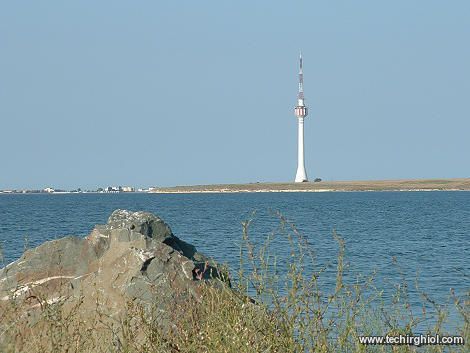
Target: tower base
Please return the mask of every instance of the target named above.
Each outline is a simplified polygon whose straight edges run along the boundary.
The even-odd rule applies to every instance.
[[[304,182],[308,182],[308,179],[305,170],[305,168],[298,170],[296,174],[295,181],[297,183]]]
[[[295,183],[309,182],[308,181],[307,179],[301,179],[297,180],[296,178]]]

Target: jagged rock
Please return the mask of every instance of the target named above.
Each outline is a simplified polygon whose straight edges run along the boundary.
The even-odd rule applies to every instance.
[[[110,316],[116,316],[125,308],[128,301],[137,301],[150,311],[157,312],[162,324],[168,326],[178,313],[177,309],[181,303],[200,300],[199,291],[201,280],[208,280],[219,276],[215,264],[198,252],[195,247],[181,240],[173,234],[169,226],[160,218],[150,213],[116,210],[111,215],[106,225],[97,225],[87,237],[83,238],[70,236],[57,240],[47,242],[34,249],[26,251],[21,258],[0,270],[0,306],[13,301],[20,303],[24,312],[33,311],[44,304],[57,302],[74,303],[80,300],[81,314],[86,315],[87,311],[96,311],[97,307]]]

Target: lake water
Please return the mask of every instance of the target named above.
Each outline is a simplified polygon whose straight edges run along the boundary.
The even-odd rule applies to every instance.
[[[124,194],[0,195],[0,238],[5,264],[20,257],[25,246],[34,247],[45,241],[67,235],[87,235],[95,224],[104,224],[111,212],[117,208],[150,211],[162,217],[171,227],[175,235],[193,244],[202,252],[221,262],[225,262],[233,269],[237,269],[239,245],[241,240],[241,221],[254,217],[250,233],[253,239],[260,242],[271,232],[279,227],[279,220],[272,211],[279,211],[294,224],[313,246],[318,264],[327,266],[326,286],[334,286],[334,272],[338,246],[332,236],[333,228],[346,241],[346,259],[354,273],[369,274],[377,270],[376,286],[385,289],[385,298],[392,296],[393,286],[403,275],[410,284],[410,300],[415,310],[419,310],[421,300],[412,283],[417,278],[421,289],[437,302],[448,302],[451,288],[460,296],[469,291],[470,260],[470,192],[334,192],[330,193],[251,193],[229,194]],[[274,250],[281,258],[287,255],[285,243],[280,241],[273,244]],[[397,259],[398,267],[394,265],[393,257]]]

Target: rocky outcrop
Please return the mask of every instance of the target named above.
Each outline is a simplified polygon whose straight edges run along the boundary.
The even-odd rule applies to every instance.
[[[174,318],[182,304],[200,300],[200,284],[220,276],[214,263],[198,252],[195,247],[176,237],[164,221],[151,213],[117,210],[112,213],[106,225],[97,225],[87,237],[83,238],[71,236],[47,242],[36,248],[26,251],[20,259],[0,270],[0,306],[16,301],[28,315],[36,309],[52,303],[75,303],[79,301],[82,314],[99,309],[111,317],[118,316],[129,301],[141,303],[147,310],[158,313],[162,324],[168,326]]]

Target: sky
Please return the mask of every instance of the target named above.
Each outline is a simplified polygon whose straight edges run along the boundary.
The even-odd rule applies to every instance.
[[[470,2],[465,0],[328,1],[51,1],[0,1],[0,188],[94,188],[112,185],[129,185],[138,187],[198,184],[294,181],[297,161],[297,122],[293,113],[297,92],[298,56],[301,49],[304,60],[304,88],[309,114],[305,122],[305,154],[308,177],[326,180],[351,180],[470,177]]]

